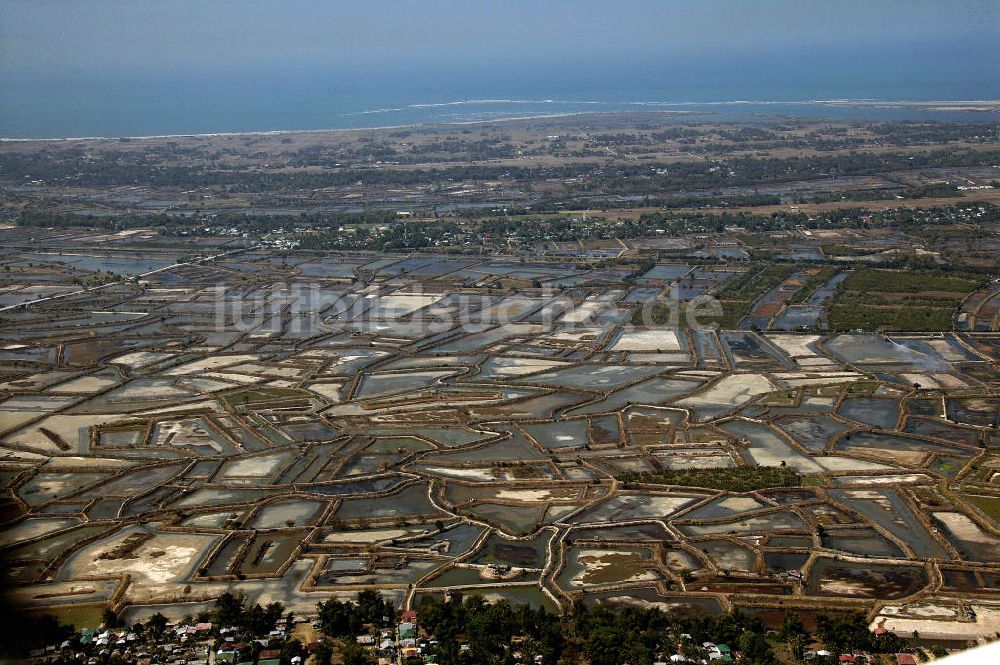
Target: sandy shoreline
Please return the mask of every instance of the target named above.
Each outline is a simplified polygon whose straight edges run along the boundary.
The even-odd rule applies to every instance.
[[[858,99],[831,99],[823,100],[778,101],[770,100],[735,100],[707,102],[634,101],[616,102],[567,101],[566,104],[616,104],[636,106],[646,112],[680,115],[695,113],[700,111],[665,110],[666,108],[744,106],[815,106],[920,110],[930,112],[971,112],[994,113],[1000,112],[1000,100],[941,100],[929,101]],[[109,136],[87,136],[44,138],[0,137],[0,143],[54,142],[132,140],[152,140],[182,138],[206,138],[252,136],[273,136],[357,132],[437,126],[464,126],[590,115],[625,114],[636,112],[621,109],[610,111],[590,110],[532,114],[490,119],[437,122],[418,122],[361,127],[322,128],[316,129],[281,129],[245,131]],[[349,114],[358,115],[421,108],[441,107],[472,103],[480,100],[412,105],[408,107],[375,110]],[[551,103],[550,99],[536,103]],[[485,103],[499,100],[481,100]]]

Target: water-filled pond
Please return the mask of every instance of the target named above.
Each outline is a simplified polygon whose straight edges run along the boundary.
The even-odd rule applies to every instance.
[[[899,404],[897,400],[882,398],[856,397],[848,397],[841,403],[839,414],[843,417],[850,420],[882,429],[891,430],[895,429],[899,416]]]
[[[775,424],[798,443],[809,450],[815,452],[822,452],[837,435],[849,430],[850,426],[835,420],[828,416],[814,416],[805,417],[785,416],[775,420]]]
[[[871,489],[829,489],[829,495],[836,500],[861,513],[890,532],[913,549],[917,556],[948,558],[947,551],[923,526],[903,499],[893,489],[873,488]]]
[[[854,563],[822,557],[811,567],[806,588],[810,594],[824,596],[865,597],[891,600],[912,595],[929,584],[924,568],[916,566],[882,565],[870,563]]]
[[[831,529],[825,530],[822,536],[822,546],[827,548],[861,556],[880,557],[903,557],[904,554],[899,546],[887,539],[871,527],[848,529]]]

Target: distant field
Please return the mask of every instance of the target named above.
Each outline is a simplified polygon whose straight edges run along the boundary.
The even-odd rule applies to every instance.
[[[964,298],[979,287],[981,282],[975,280],[918,271],[895,271],[864,268],[854,271],[842,284],[828,307],[828,318],[831,331],[842,331],[854,329],[908,331],[942,331],[952,330],[955,312]]]

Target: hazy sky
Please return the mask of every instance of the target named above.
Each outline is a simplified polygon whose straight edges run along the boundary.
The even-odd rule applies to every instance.
[[[905,60],[906,53],[919,48],[939,51],[957,67],[979,49],[992,68],[1000,51],[1000,2],[994,0],[537,0],[59,0],[0,0],[0,80],[149,74],[215,74],[289,68],[330,68],[538,62],[548,68],[581,66],[593,62],[635,62],[636,58],[739,58],[747,55],[814,54],[818,57],[871,55]]]
[[[529,111],[525,106],[445,109],[435,113],[412,110],[420,105],[507,99],[514,105],[545,100],[606,104],[664,102],[755,100],[783,103],[818,99],[959,100],[1000,98],[1000,0],[0,0],[0,136],[28,137],[114,135],[319,128],[496,118]],[[612,109],[607,106],[572,108],[545,106],[530,113]]]

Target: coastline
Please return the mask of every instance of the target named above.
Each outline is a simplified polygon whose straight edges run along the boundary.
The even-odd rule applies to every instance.
[[[227,132],[191,133],[153,135],[115,136],[92,136],[45,138],[26,138],[0,137],[0,142],[57,142],[90,141],[151,140],[177,138],[208,138],[250,136],[272,136],[358,132],[438,126],[459,126],[497,123],[502,122],[616,113],[629,113],[626,111],[582,111],[578,112],[570,112],[479,120],[440,122],[408,123],[403,124],[357,127],[302,129],[255,130],[249,131]]]
[[[910,110],[919,112],[1000,114],[1000,100],[930,100],[827,99],[800,101],[753,100],[735,100],[700,102],[638,101],[611,102],[556,100],[471,99],[436,103],[423,103],[391,108],[374,109],[343,114],[347,116],[372,115],[432,108],[494,104],[561,104],[634,106],[643,110],[585,110],[530,114],[483,119],[426,121],[356,127],[336,127],[301,129],[277,129],[222,132],[201,132],[123,135],[98,135],[59,137],[0,137],[0,143],[29,143],[89,141],[156,140],[180,138],[188,139],[251,136],[274,136],[361,132],[439,126],[467,126],[590,115],[605,115],[647,112],[668,115],[701,115],[711,113],[704,108],[760,106],[764,107],[799,106],[843,109]],[[691,110],[679,110],[686,107]]]

